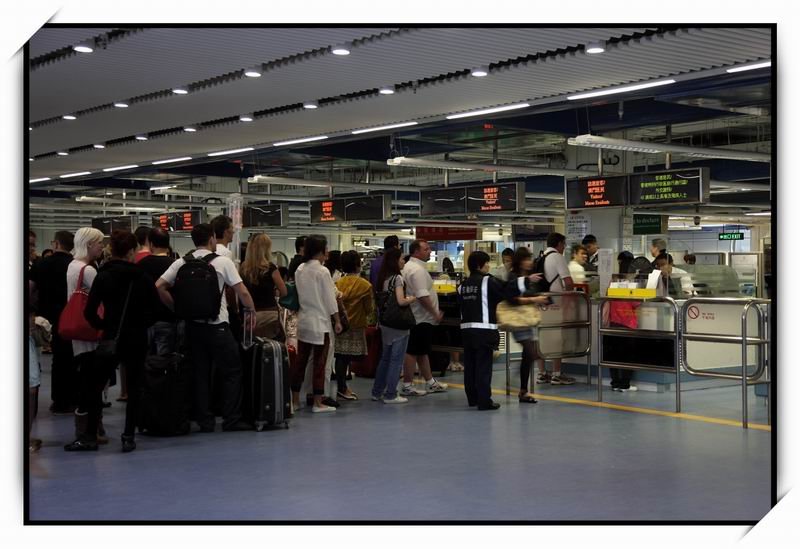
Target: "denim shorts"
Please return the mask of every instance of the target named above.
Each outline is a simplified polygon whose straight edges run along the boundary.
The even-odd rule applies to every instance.
[[[511,332],[514,340],[518,343],[520,343],[531,340],[534,341],[538,340],[538,329],[534,327],[520,330],[516,330]]]

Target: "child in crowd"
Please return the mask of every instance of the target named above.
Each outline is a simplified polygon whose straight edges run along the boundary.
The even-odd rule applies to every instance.
[[[40,439],[30,438],[31,429],[38,410],[38,397],[41,378],[40,349],[49,343],[51,339],[51,325],[45,318],[36,316],[35,312],[32,308],[29,312],[29,395],[28,422],[29,452],[37,452],[43,443]]]

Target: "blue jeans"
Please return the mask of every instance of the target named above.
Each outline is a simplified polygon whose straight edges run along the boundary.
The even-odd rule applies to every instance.
[[[383,345],[382,356],[378,366],[375,379],[372,390],[372,396],[379,398],[382,396],[390,400],[396,398],[397,394],[397,385],[403,365],[404,356],[408,342],[409,336],[408,335],[396,340],[389,345]]]

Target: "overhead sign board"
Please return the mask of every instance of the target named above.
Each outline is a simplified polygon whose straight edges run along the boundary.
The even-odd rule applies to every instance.
[[[633,214],[633,235],[640,235],[663,234],[667,233],[668,223],[668,216],[660,215],[647,215]]]
[[[151,226],[160,228],[166,231],[191,231],[197,225],[203,222],[204,211],[199,210],[194,210],[156,214],[152,216]]]
[[[250,205],[243,208],[242,217],[242,226],[246,228],[254,227],[273,226],[279,227],[287,225],[289,216],[287,204],[274,204],[270,205]]]
[[[718,237],[720,241],[726,240],[729,241],[744,240],[744,233],[740,232],[723,232],[719,233]]]
[[[523,182],[511,182],[509,183],[489,183],[481,185],[441,188],[420,191],[420,213],[424,216],[447,215],[459,215],[480,213],[525,211],[525,187]]]
[[[311,202],[311,222],[316,223],[378,221],[391,219],[392,213],[392,200],[390,194],[375,194],[351,197],[337,198]]]
[[[417,227],[416,232],[416,238],[429,241],[459,241],[480,240],[482,233],[481,229],[475,228],[436,227]]]
[[[91,226],[101,231],[106,236],[110,236],[114,230],[123,230],[132,231],[135,223],[133,216],[118,216],[114,217],[105,217],[92,219]]]
[[[310,203],[311,223],[319,223],[340,222],[344,222],[344,202],[340,199],[327,199],[329,200],[315,201]]]
[[[440,215],[457,215],[466,213],[466,187],[450,187],[446,188],[426,190],[420,191],[420,214],[423,216]]]
[[[566,209],[602,208],[609,207],[625,207],[627,198],[627,176],[599,177],[583,178],[566,181],[565,190]]]
[[[629,205],[636,206],[687,204],[700,204],[708,201],[710,172],[708,168],[691,168],[686,169],[658,172],[637,173],[629,176]]]

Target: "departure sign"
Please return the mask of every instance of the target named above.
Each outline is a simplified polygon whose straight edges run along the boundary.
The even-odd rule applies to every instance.
[[[288,222],[288,204],[274,204],[272,205],[252,205],[244,208],[242,217],[243,227],[278,226],[285,226]]]
[[[678,204],[698,204],[708,201],[709,193],[709,168],[694,168],[664,172],[637,173],[629,176],[629,203],[633,206],[663,205]]]
[[[191,231],[194,227],[202,222],[203,211],[199,210],[190,210],[190,211],[166,213],[153,215],[152,218],[151,226],[160,228],[166,231]]]
[[[433,215],[453,215],[464,214],[466,210],[466,187],[456,187],[454,188],[445,188],[426,190],[420,191],[420,212],[422,216]]]
[[[173,214],[167,213],[155,215],[152,216],[151,226],[155,228],[159,228],[165,231],[174,231],[174,218]]]
[[[329,199],[327,200],[311,202],[311,223],[340,222],[345,221],[345,205],[343,200],[339,199]]]
[[[491,184],[471,187],[467,187],[466,208],[467,213],[519,211],[521,205],[524,205],[524,184],[516,183],[504,183],[502,184]]]
[[[573,209],[598,208],[605,207],[621,207],[626,205],[627,191],[627,176],[603,177],[598,177],[570,180],[566,181],[566,209]]]

